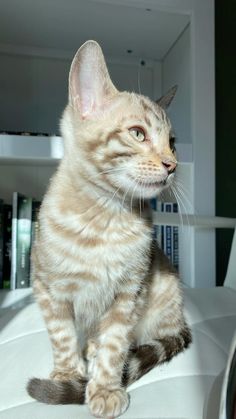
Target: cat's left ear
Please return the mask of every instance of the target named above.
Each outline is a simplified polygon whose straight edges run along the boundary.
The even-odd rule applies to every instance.
[[[80,47],[75,56],[72,63],[69,76],[69,102],[71,106],[77,110],[83,119],[91,117],[97,114],[105,108],[107,101],[118,92],[111,80],[108,71],[102,51],[102,50],[98,43],[94,41],[87,41]]]
[[[177,92],[178,86],[176,85],[169,89],[168,92],[155,102],[158,104],[158,105],[165,109],[167,109],[170,105],[175,96],[176,92]]]

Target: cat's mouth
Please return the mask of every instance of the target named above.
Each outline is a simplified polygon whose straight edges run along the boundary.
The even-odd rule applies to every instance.
[[[146,189],[154,188],[158,188],[162,187],[166,185],[166,180],[162,181],[157,181],[153,182],[147,181],[136,181],[137,184],[143,188],[148,188]]]
[[[130,176],[130,177],[135,184],[140,186],[141,188],[148,189],[153,189],[162,188],[166,186],[167,184],[167,178],[166,178],[162,180],[156,181],[152,181],[143,179],[135,178],[132,176]]]
[[[164,178],[159,180],[149,179],[145,179],[128,175],[129,178],[133,185],[132,194],[132,196],[136,196],[139,199],[140,195],[147,199],[151,198],[158,195],[166,188],[168,187],[170,183],[169,180],[169,176],[165,177]]]

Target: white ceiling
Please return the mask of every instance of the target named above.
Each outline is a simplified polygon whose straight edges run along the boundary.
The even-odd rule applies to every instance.
[[[110,56],[122,57],[127,55],[127,48],[132,50],[132,56],[147,59],[161,60],[187,25],[189,20],[187,16],[154,11],[146,9],[144,0],[144,9],[131,7],[126,4],[120,5],[117,0],[110,4],[103,0],[12,0],[4,1],[0,0],[0,44],[46,48],[69,51],[75,51],[86,39],[94,39],[101,43],[105,53]]]

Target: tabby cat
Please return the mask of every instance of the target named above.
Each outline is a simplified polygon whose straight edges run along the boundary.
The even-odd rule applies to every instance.
[[[168,361],[179,352],[187,348],[191,341],[191,333],[184,319],[182,297],[178,276],[165,257],[152,243],[152,225],[148,212],[143,206],[144,201],[156,196],[173,181],[177,161],[171,142],[171,124],[162,107],[172,100],[173,92],[162,99],[158,105],[142,95],[117,90],[110,79],[101,48],[95,41],[88,41],[77,52],[72,63],[69,76],[69,103],[64,112],[61,123],[65,152],[57,171],[51,181],[41,207],[39,236],[32,253],[34,292],[43,314],[51,341],[54,359],[54,368],[49,379],[30,379],[27,389],[30,395],[39,401],[52,404],[87,403],[93,416],[112,418],[119,416],[127,409],[129,402],[126,387],[158,364]]]

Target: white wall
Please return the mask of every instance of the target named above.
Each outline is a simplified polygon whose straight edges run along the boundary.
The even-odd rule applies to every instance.
[[[44,132],[55,133],[58,128],[58,119],[66,102],[67,94],[66,90],[67,84],[67,76],[69,69],[69,62],[65,60],[56,60],[44,58],[14,55],[2,55],[0,57],[0,90],[1,94],[0,109],[0,129],[21,131]]]
[[[6,54],[0,53],[0,130],[19,131],[25,131],[53,133],[58,133],[59,121],[62,112],[67,102],[67,83],[69,70],[71,59],[67,58],[54,58],[29,55],[11,54]],[[156,86],[160,86],[161,72],[156,71],[156,66],[153,62],[148,63],[144,66],[140,66],[138,60],[124,63],[118,60],[108,59],[108,66],[114,83],[119,89],[140,92],[153,98],[154,89],[156,94],[160,95],[161,91]],[[155,68],[155,78],[154,75],[154,66]]]
[[[162,66],[162,88],[163,94],[168,91],[168,89],[177,84],[178,88],[176,96],[170,108],[169,113],[176,135],[176,141],[182,143],[192,143],[191,132],[191,97],[190,64],[190,27],[188,26],[164,58]]]
[[[191,71],[190,38],[190,26],[188,26],[165,56],[162,63],[162,91],[164,95],[173,85],[178,85],[178,90],[168,112],[176,136],[177,150],[178,152],[178,143],[182,143],[192,149],[191,105]],[[180,277],[187,286],[194,286],[193,278],[190,274],[192,269],[193,261],[192,255],[193,247],[192,243],[194,231],[192,227],[180,227],[179,245],[180,265]],[[184,168],[182,167],[179,168],[177,173],[176,190],[178,197],[179,210],[182,214],[194,212],[193,199],[193,165],[184,165],[185,173],[184,171],[185,181],[181,180],[182,174],[178,172]]]

